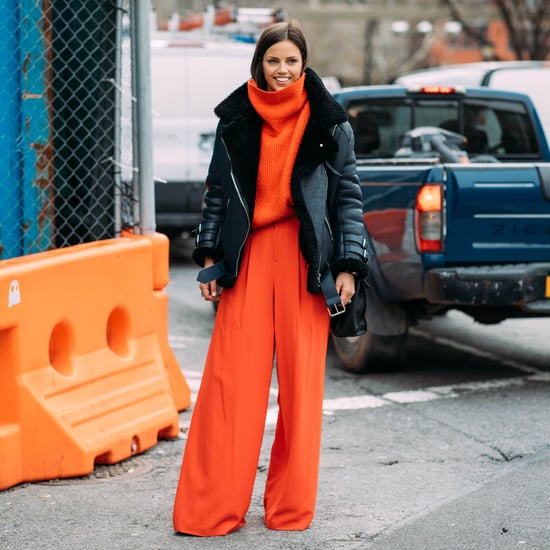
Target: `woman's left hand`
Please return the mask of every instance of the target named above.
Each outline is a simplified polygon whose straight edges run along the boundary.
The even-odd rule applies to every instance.
[[[343,304],[346,305],[350,302],[355,293],[355,277],[352,273],[342,272],[337,275],[335,282],[336,289],[338,293]]]
[[[221,288],[217,284],[216,279],[207,283],[199,283],[200,292],[204,300],[218,302],[221,296]],[[215,263],[212,258],[206,257],[204,261],[204,268],[207,268],[211,266]]]

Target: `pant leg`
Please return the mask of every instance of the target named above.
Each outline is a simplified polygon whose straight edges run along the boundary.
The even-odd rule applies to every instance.
[[[224,289],[217,313],[210,346],[186,444],[174,505],[173,522],[176,531],[203,536],[225,535],[243,526],[252,495],[265,425],[274,356],[272,248],[268,230],[259,230],[250,236],[246,246],[240,273],[234,289]]]
[[[279,247],[275,284],[275,311],[276,359],[279,389],[279,413],[264,496],[265,522],[267,527],[280,530],[303,530],[309,526],[313,518],[316,500],[321,440],[322,408],[326,355],[329,331],[329,318],[322,294],[313,295],[306,290],[307,268],[299,250],[297,221],[280,225],[277,243]]]

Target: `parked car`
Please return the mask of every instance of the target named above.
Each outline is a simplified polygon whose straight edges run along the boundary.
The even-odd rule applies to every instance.
[[[525,93],[531,97],[542,123],[546,135],[550,137],[550,95],[548,91],[550,87],[550,61],[525,60],[527,61],[500,61],[469,63],[434,67],[429,69],[416,71],[403,75],[396,79],[394,83],[408,87],[415,86],[441,85],[464,86],[484,86],[492,88]]]
[[[250,64],[254,49],[254,44],[228,37],[205,37],[200,31],[196,33],[161,32],[154,35],[151,44],[151,62],[153,121],[153,170],[155,181],[157,230],[172,238],[194,229],[199,222],[204,190],[204,183],[210,159],[217,121],[213,109],[227,94],[250,78]]]

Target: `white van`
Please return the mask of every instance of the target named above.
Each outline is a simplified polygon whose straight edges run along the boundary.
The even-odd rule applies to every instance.
[[[228,38],[205,38],[199,33],[157,33],[152,37],[151,50],[152,101],[153,109],[153,172],[155,179],[157,230],[173,237],[192,230],[199,223],[203,196],[205,178],[210,160],[215,131],[218,120],[213,111],[214,107],[234,89],[250,79],[250,65],[256,45]]]
[[[550,95],[548,91],[550,87],[550,61],[527,60],[525,61],[507,61],[479,62],[440,66],[403,75],[396,79],[394,83],[408,87],[436,85],[449,85],[469,87],[484,86],[499,89],[524,93],[531,97],[540,118],[546,135],[550,137]]]

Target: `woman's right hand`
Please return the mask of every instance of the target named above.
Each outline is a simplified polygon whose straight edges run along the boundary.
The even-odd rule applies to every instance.
[[[207,283],[199,283],[199,287],[201,292],[201,296],[207,301],[219,301],[221,294],[221,288],[217,284],[215,279]],[[214,265],[215,261],[209,257],[204,258],[204,269]]]

